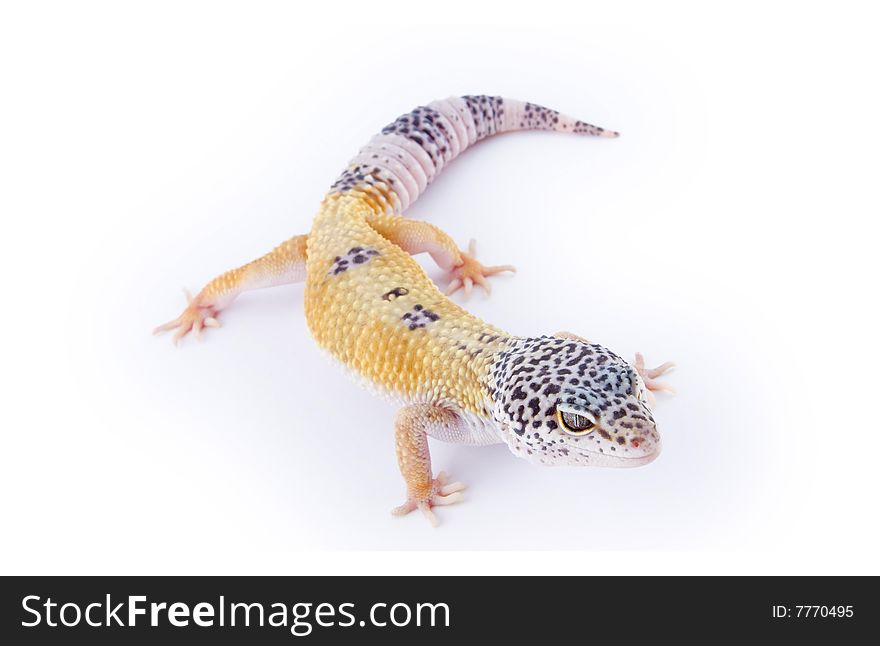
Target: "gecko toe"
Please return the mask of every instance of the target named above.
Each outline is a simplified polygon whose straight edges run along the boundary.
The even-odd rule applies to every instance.
[[[486,278],[504,272],[515,272],[515,268],[511,265],[485,266],[476,259],[476,246],[475,241],[471,240],[467,252],[461,251],[462,262],[452,269],[452,279],[445,293],[449,295],[463,288],[465,299],[469,298],[475,285],[481,286],[488,296],[491,292],[491,287]]]
[[[435,528],[439,524],[439,520],[436,514],[432,511],[433,507],[452,505],[461,502],[465,499],[461,492],[466,488],[465,484],[458,481],[446,484],[446,473],[440,472],[434,480],[431,488],[427,495],[416,496],[410,495],[405,503],[391,510],[393,516],[404,516],[417,509],[421,510],[423,514]]]

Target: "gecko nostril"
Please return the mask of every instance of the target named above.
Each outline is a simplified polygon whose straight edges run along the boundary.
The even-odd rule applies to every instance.
[[[631,440],[631,443],[634,448],[638,448],[640,445],[640,440],[638,439],[635,439]]]

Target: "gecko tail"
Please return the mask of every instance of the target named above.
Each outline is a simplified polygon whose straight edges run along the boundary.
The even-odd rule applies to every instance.
[[[354,157],[330,189],[330,194],[356,192],[377,209],[386,212],[402,212],[415,202],[428,186],[452,160],[477,142],[499,133],[530,130],[541,130],[607,138],[618,138],[619,132],[590,124],[537,104],[497,96],[466,95],[434,101],[399,117],[384,128]]]
[[[495,119],[500,121],[500,132],[532,130],[550,130],[558,132],[609,138],[619,137],[619,132],[590,124],[536,104],[508,99],[502,99],[499,108],[502,114]]]

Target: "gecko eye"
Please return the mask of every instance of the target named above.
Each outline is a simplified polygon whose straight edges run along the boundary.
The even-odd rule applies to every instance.
[[[566,432],[573,435],[583,435],[589,433],[595,428],[596,424],[595,418],[590,414],[582,411],[566,410],[557,407],[557,416],[561,425]]]

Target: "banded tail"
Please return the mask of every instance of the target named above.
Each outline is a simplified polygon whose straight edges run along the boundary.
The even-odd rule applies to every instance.
[[[375,202],[381,210],[400,213],[412,205],[448,163],[478,141],[494,134],[522,130],[545,130],[611,138],[618,137],[619,133],[583,122],[538,105],[516,100],[480,95],[447,98],[419,107],[395,120],[374,137],[349,163],[348,167],[331,187],[330,193],[356,191]]]

